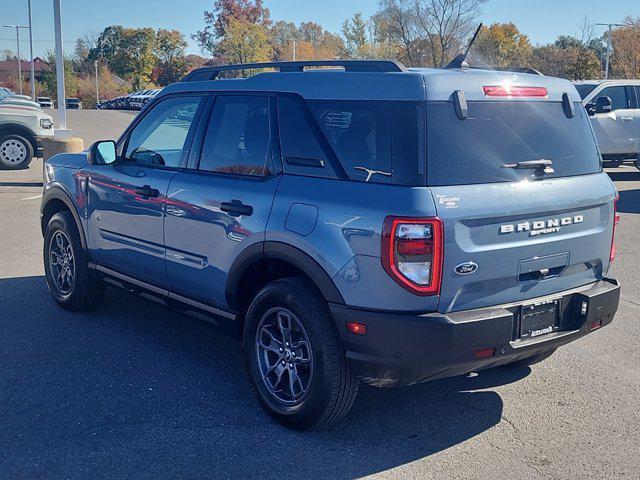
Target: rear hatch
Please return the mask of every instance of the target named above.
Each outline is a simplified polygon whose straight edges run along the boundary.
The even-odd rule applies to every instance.
[[[567,82],[565,92],[554,87],[533,98],[508,95],[490,96],[479,86],[479,93],[464,92],[468,101],[456,99],[455,95],[444,101],[433,100],[427,101],[427,180],[433,195],[438,215],[444,222],[444,262],[439,310],[443,312],[456,311],[514,302],[556,293],[601,279],[608,268],[612,237],[614,188],[608,176],[601,172],[600,160],[587,116],[573,87]],[[518,163],[550,159],[552,168],[514,168]]]

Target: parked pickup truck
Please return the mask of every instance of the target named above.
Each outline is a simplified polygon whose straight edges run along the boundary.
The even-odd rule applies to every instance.
[[[42,151],[41,140],[46,137],[52,137],[54,132],[52,117],[43,112],[41,108],[25,104],[0,102],[0,169],[23,169],[29,165],[33,157],[42,157]]]
[[[637,166],[640,155],[640,80],[630,80],[603,80],[576,82],[576,88],[582,98],[582,102],[590,117],[596,136],[597,141],[605,166],[616,167],[622,164],[626,160],[634,160]]]

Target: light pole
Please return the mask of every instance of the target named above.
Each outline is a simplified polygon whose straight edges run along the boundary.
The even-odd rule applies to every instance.
[[[612,27],[615,26],[620,27],[624,26],[623,24],[609,23],[596,23],[597,26],[607,26],[608,28],[607,42],[607,46],[605,66],[605,79],[609,79],[609,75],[610,57],[611,53],[612,33]]]
[[[28,26],[16,25],[11,25],[5,24],[4,27],[11,28],[15,28],[16,32],[17,50],[18,67],[19,85],[19,92],[21,96],[23,94],[22,81],[21,61],[20,56],[20,48],[19,29],[23,28],[24,29],[29,28]]]
[[[99,101],[99,95],[98,66],[98,62],[96,59],[94,62],[95,76],[96,96],[96,106],[98,105]]]
[[[64,60],[62,31],[61,22],[61,0],[53,0],[54,14],[55,38],[56,70],[57,94],[59,127],[55,133],[58,138],[67,138],[71,137],[72,133],[67,127],[65,87],[65,81]]]
[[[33,48],[32,21],[31,0],[28,0],[28,9],[29,31],[30,53],[30,73],[31,91],[32,99],[34,102],[36,101],[35,86],[34,61]]]

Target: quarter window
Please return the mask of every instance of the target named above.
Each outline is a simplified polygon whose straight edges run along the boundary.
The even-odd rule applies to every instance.
[[[270,145],[269,98],[259,96],[219,96],[216,101],[209,125],[202,152],[199,168],[204,171],[255,176],[265,176],[270,173],[268,159],[270,151]]]
[[[319,125],[332,147],[350,179],[362,181],[370,181],[378,183],[392,183],[391,132],[392,112],[391,103],[387,102],[333,101],[322,101],[314,100],[309,102],[310,107]]]
[[[157,104],[134,128],[130,134],[124,158],[129,161],[145,165],[151,165],[171,167],[180,167],[181,160],[187,137],[192,127],[195,116],[203,97],[199,96],[180,96],[166,99]]]
[[[321,142],[322,135],[315,125],[314,121],[305,103],[301,98],[292,96],[278,96],[278,113],[280,138],[285,172],[290,173],[328,178],[338,178]]]

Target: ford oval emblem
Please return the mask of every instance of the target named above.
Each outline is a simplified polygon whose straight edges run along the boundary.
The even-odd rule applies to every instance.
[[[466,275],[474,273],[478,268],[478,266],[475,262],[469,261],[470,262],[465,262],[460,264],[456,266],[454,270],[457,274],[462,275]]]

